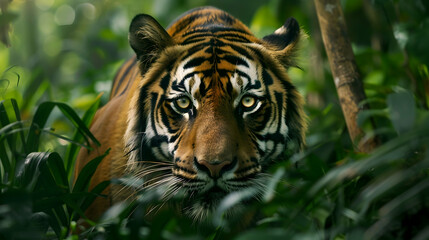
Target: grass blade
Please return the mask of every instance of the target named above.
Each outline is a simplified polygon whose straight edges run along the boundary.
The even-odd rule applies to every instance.
[[[70,180],[71,177],[73,172],[72,170],[75,162],[75,160],[80,149],[78,145],[74,144],[69,144],[65,156],[65,161],[66,171]],[[101,93],[100,95],[98,95],[95,101],[84,114],[82,118],[82,120],[88,128],[100,104],[100,100],[102,95]],[[80,133],[79,135],[77,129],[72,139],[75,142],[81,142],[81,141],[83,137]]]
[[[81,205],[81,209],[84,210],[86,210],[95,199],[98,196],[100,196],[102,192],[106,189],[111,182],[109,181],[103,181],[93,188],[90,192],[91,194],[86,198],[85,199]]]
[[[99,145],[99,143],[86,126],[86,125],[80,118],[72,108],[66,104],[62,103],[54,102],[45,102],[40,104],[35,113],[27,138],[28,152],[36,152],[39,146],[40,138],[42,131],[46,123],[48,118],[52,111],[54,107],[58,107],[61,111],[72,123],[85,138],[86,141],[89,142],[88,138],[96,144]]]
[[[8,126],[11,122],[8,115],[5,105],[5,101],[1,101],[0,104],[0,123],[2,127]],[[12,135],[10,135],[6,137],[11,151],[12,153],[16,152],[16,150],[15,145],[16,147],[14,136]]]
[[[5,142],[3,145],[3,142],[0,142],[0,160],[2,164],[3,168],[3,171],[0,171],[0,182],[4,181],[3,180],[3,178],[2,173],[4,172],[6,178],[10,178],[10,174],[13,174],[11,170],[11,166],[9,158],[7,152],[6,153]]]
[[[90,146],[88,138],[92,141],[97,145],[99,146],[100,144],[98,141],[92,134],[89,130],[87,126],[72,108],[66,104],[62,103],[56,103],[57,106],[63,113],[73,124],[82,135],[88,143]]]
[[[20,111],[16,100],[15,99],[11,99],[12,106],[14,110],[16,119],[16,121],[18,124],[20,129],[24,129],[24,127],[22,123]],[[18,133],[20,134],[20,138],[22,143],[22,145],[24,152],[27,152],[27,146],[25,142],[25,138],[23,130]]]
[[[14,146],[15,147],[13,136],[9,135],[8,137],[5,133],[5,132],[9,131],[10,125],[11,124],[5,107],[4,105],[5,101],[1,101],[0,104],[0,126],[2,127],[0,130],[0,138],[1,138],[5,137],[10,150],[9,152],[12,154],[15,152]],[[11,160],[10,160],[6,150],[7,149],[6,144],[7,143],[2,141],[1,143],[0,141],[0,159],[3,167],[6,174],[10,174],[9,177],[10,179],[11,175],[11,174],[14,170],[12,169]]]
[[[110,149],[110,147],[104,154],[95,158],[86,164],[81,171],[76,181],[75,182],[72,192],[74,193],[87,191],[89,186],[90,180],[95,172],[98,166],[105,156],[109,153]]]
[[[40,104],[36,111],[36,112],[33,118],[27,138],[28,150],[27,148],[28,153],[37,151],[39,147],[39,143],[41,134],[41,130],[45,125],[50,114],[55,106],[52,102],[45,102],[41,104]]]

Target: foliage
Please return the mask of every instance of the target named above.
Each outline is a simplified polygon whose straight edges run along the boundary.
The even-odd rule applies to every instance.
[[[228,195],[214,215],[202,226],[197,227],[189,220],[170,211],[152,208],[160,199],[162,192],[150,191],[142,193],[136,202],[113,206],[98,223],[93,223],[88,231],[80,234],[91,239],[410,239],[429,239],[429,229],[426,224],[429,220],[429,110],[429,75],[428,66],[429,46],[424,41],[429,34],[429,4],[423,1],[342,0],[350,36],[371,109],[360,112],[357,120],[359,125],[365,129],[367,138],[377,134],[383,143],[369,155],[355,152],[348,136],[322,45],[313,6],[306,1],[250,1],[243,7],[239,1],[172,1],[105,1],[59,0],[16,1],[10,2],[7,14],[14,17],[0,19],[0,29],[5,23],[15,29],[10,35],[11,48],[0,47],[0,94],[2,99],[0,107],[0,239],[77,239],[76,223],[95,196],[108,185],[106,181],[88,193],[89,180],[103,156],[92,160],[73,181],[74,161],[80,148],[87,147],[89,141],[96,141],[87,127],[99,106],[108,100],[97,93],[109,90],[110,82],[121,63],[131,56],[126,37],[129,19],[139,12],[151,13],[165,26],[185,10],[201,5],[215,5],[232,13],[251,27],[259,37],[272,32],[289,16],[294,16],[310,36],[307,44],[302,47],[301,69],[289,69],[289,74],[307,100],[306,110],[310,120],[306,149],[289,157],[287,161],[277,163],[269,170],[275,177],[267,184],[268,192],[258,203],[248,204],[247,214],[256,216],[257,221],[244,230],[241,222],[247,215],[229,219],[222,218],[224,211],[235,206],[238,200],[245,199],[248,193],[241,192]],[[144,213],[149,210],[158,212],[149,221]],[[115,179],[114,184],[132,183],[126,179]],[[368,128],[370,120],[375,122],[376,129]],[[182,201],[179,193],[172,201]]]
[[[38,106],[31,123],[20,120],[19,108],[15,99],[0,101],[0,122],[2,127],[0,131],[0,158],[2,167],[1,176],[1,216],[0,237],[7,239],[18,239],[43,238],[44,233],[48,235],[52,232],[59,238],[66,236],[70,229],[72,220],[80,216],[84,216],[83,212],[95,195],[100,193],[104,184],[94,191],[88,192],[89,180],[103,156],[95,159],[83,170],[72,187],[70,181],[72,168],[65,167],[73,163],[73,159],[63,159],[57,152],[37,152],[43,135],[50,134],[70,142],[68,156],[73,157],[78,149],[73,144],[79,144],[78,140],[84,137],[87,141],[91,140],[98,143],[87,127],[99,104],[98,99],[84,115],[85,123],[67,104],[54,102],[44,102]],[[75,138],[71,139],[55,134],[52,129],[46,129],[44,126],[54,107],[59,108],[67,118],[74,124],[81,135],[75,134]],[[15,120],[11,120],[9,113],[14,114]],[[28,228],[30,231],[21,231]]]

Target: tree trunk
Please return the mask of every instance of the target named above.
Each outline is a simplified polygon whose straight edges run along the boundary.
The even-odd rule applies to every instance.
[[[358,105],[366,98],[364,91],[362,82],[359,74],[350,42],[347,35],[347,31],[343,12],[339,0],[314,0],[321,30],[323,40],[327,54],[342,110],[344,115],[350,137],[356,150],[367,153],[376,147],[378,141],[375,139],[369,139],[365,140],[363,131],[357,124],[357,113],[367,107]]]

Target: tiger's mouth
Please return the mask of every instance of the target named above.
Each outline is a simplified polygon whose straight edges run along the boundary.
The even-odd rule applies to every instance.
[[[188,198],[189,202],[200,202],[205,204],[205,206],[214,206],[218,203],[230,193],[230,192],[222,188],[216,183],[212,184],[208,184],[212,186],[205,189],[195,190],[188,189]]]
[[[173,166],[171,174],[172,178],[169,193],[174,192],[178,188],[183,194],[179,204],[180,212],[198,222],[204,221],[220,212],[226,216],[232,216],[242,210],[245,205],[258,199],[264,190],[264,186],[267,174],[262,174],[262,167],[254,161],[241,162],[242,165],[240,169],[238,158],[232,158],[232,161],[225,161],[218,164],[213,161],[209,164],[203,161],[198,162],[195,158],[192,162],[194,165],[189,164],[189,160],[187,161],[188,165],[186,165],[184,160],[177,160]],[[228,203],[229,199],[233,201]]]
[[[218,186],[214,185],[208,190],[197,193],[193,192],[189,193],[189,197],[186,201],[185,205],[182,209],[185,214],[189,216],[196,221],[200,222],[206,220],[212,214],[214,213],[219,206],[221,202],[230,192],[224,190]]]
[[[226,191],[220,188],[219,186],[215,185],[207,191],[203,193],[202,192],[199,200],[206,203],[210,204],[217,203],[223,199],[229,192]]]
[[[263,191],[253,186],[248,186],[240,190],[235,191],[235,190],[230,191],[224,190],[220,187],[215,185],[206,191],[195,194],[191,196],[184,201],[181,209],[182,213],[186,215],[195,221],[200,223],[209,221],[220,214],[227,219],[233,218],[244,212],[248,204],[251,204],[258,200],[258,195]],[[243,193],[246,192],[251,194]]]

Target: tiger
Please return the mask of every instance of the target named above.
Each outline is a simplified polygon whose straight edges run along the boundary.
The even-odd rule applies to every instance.
[[[267,183],[272,175],[268,170],[274,163],[287,160],[285,152],[289,149],[300,150],[305,146],[306,115],[303,109],[304,99],[292,82],[287,72],[290,67],[298,67],[296,57],[300,41],[305,35],[295,19],[290,17],[275,32],[260,39],[255,36],[246,25],[228,13],[215,7],[201,7],[188,11],[176,19],[165,30],[151,15],[139,14],[133,18],[130,25],[128,39],[135,56],[125,62],[113,80],[109,101],[97,111],[90,127],[91,131],[101,144],[92,143],[93,150],[81,149],[76,162],[75,178],[88,162],[110,149],[109,153],[98,166],[90,184],[91,189],[103,181],[131,176],[137,182],[141,180],[139,187],[125,187],[118,184],[110,184],[103,192],[104,196],[97,197],[85,214],[90,219],[98,219],[111,205],[135,198],[137,192],[146,189],[163,189],[162,201],[167,204],[180,190],[185,199],[179,204],[179,213],[198,221],[206,219],[213,213],[228,194],[249,190],[251,200],[260,199],[267,189]],[[235,209],[246,209],[244,203]],[[236,214],[231,209],[229,215]]]

